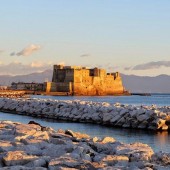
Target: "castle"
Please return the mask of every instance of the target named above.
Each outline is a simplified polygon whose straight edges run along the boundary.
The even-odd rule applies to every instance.
[[[114,73],[106,73],[106,70],[97,68],[90,69],[85,67],[76,66],[72,66],[54,65],[53,72],[52,82],[47,82],[46,88],[46,92],[67,92],[69,96],[70,95],[108,95],[121,94],[124,92],[124,88],[122,84],[122,80],[119,73],[118,72]]]

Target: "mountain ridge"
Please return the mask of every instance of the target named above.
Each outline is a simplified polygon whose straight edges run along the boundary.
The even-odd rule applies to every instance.
[[[153,76],[145,76],[129,75],[121,74],[122,78],[123,84],[128,91],[135,93],[133,92],[144,93],[170,93],[170,75],[162,74],[157,76],[151,77]],[[38,72],[32,73],[25,75],[18,75],[14,76],[8,75],[0,75],[0,85],[8,85],[8,86],[13,82],[32,82],[41,83],[47,81],[45,80],[51,81],[53,71],[49,69],[42,72]]]

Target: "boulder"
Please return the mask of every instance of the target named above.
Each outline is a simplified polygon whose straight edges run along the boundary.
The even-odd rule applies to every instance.
[[[99,161],[105,162],[104,163],[108,165],[106,166],[113,166],[118,163],[120,164],[121,163],[125,165],[123,166],[127,166],[128,162],[129,162],[129,158],[127,156],[121,155],[108,155],[104,157]]]
[[[30,162],[35,160],[39,157],[31,155],[27,155],[24,151],[11,151],[7,152],[7,154],[3,157],[3,161],[6,166],[12,166],[19,165],[23,165],[29,162]]]
[[[66,134],[76,138],[79,139],[85,138],[86,139],[90,139],[90,136],[86,134],[78,133],[80,132],[74,132],[71,130],[66,130],[65,133]]]
[[[146,161],[150,160],[152,155],[153,155],[154,152],[153,151],[147,144],[137,143],[134,143],[130,144],[126,144],[118,145],[116,148],[116,154],[119,155],[127,155],[131,161]]]
[[[15,129],[16,128],[15,134],[18,135],[31,135],[35,134],[37,130],[41,130],[40,126],[31,124],[18,124],[20,125],[16,125]]]
[[[116,141],[114,138],[110,137],[104,137],[98,142],[105,143],[103,144],[108,143],[112,143]]]
[[[144,114],[140,115],[137,115],[136,117],[139,122],[147,121],[150,117],[148,115]]]

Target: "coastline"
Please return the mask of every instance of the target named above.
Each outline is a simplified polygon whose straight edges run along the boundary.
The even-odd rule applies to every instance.
[[[0,138],[1,142],[0,144],[1,152],[0,165],[0,169],[4,170],[7,169],[18,169],[29,170],[33,169],[38,170],[54,170],[56,169],[61,170],[72,169],[76,170],[80,169],[89,170],[94,170],[121,169],[126,170],[145,169],[149,170],[154,169],[170,169],[170,153],[164,153],[160,152],[156,153],[153,152],[152,148],[145,144],[141,143],[134,143],[128,144],[122,143],[111,137],[107,137],[100,139],[96,137],[91,138],[90,136],[69,130],[65,130],[60,129],[56,131],[48,127],[44,127],[40,125],[35,122],[29,122],[29,124],[22,124],[18,122],[4,121],[0,121],[0,129],[1,133]]]

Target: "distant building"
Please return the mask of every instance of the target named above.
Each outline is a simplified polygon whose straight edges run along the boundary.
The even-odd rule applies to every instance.
[[[20,82],[16,83],[14,81],[11,85],[11,89],[14,90],[23,90],[38,91],[43,91],[44,89],[44,83],[33,83],[35,82],[29,83]]]
[[[122,84],[122,80],[119,73],[118,72],[114,73],[108,73],[103,69],[95,68],[91,69],[84,67],[76,66],[72,66],[54,65],[53,72],[52,82],[47,82],[46,87],[46,92],[68,92],[68,94],[77,95],[108,95],[121,94],[124,92],[124,88]]]
[[[8,86],[0,85],[0,90],[8,90],[10,88]]]

